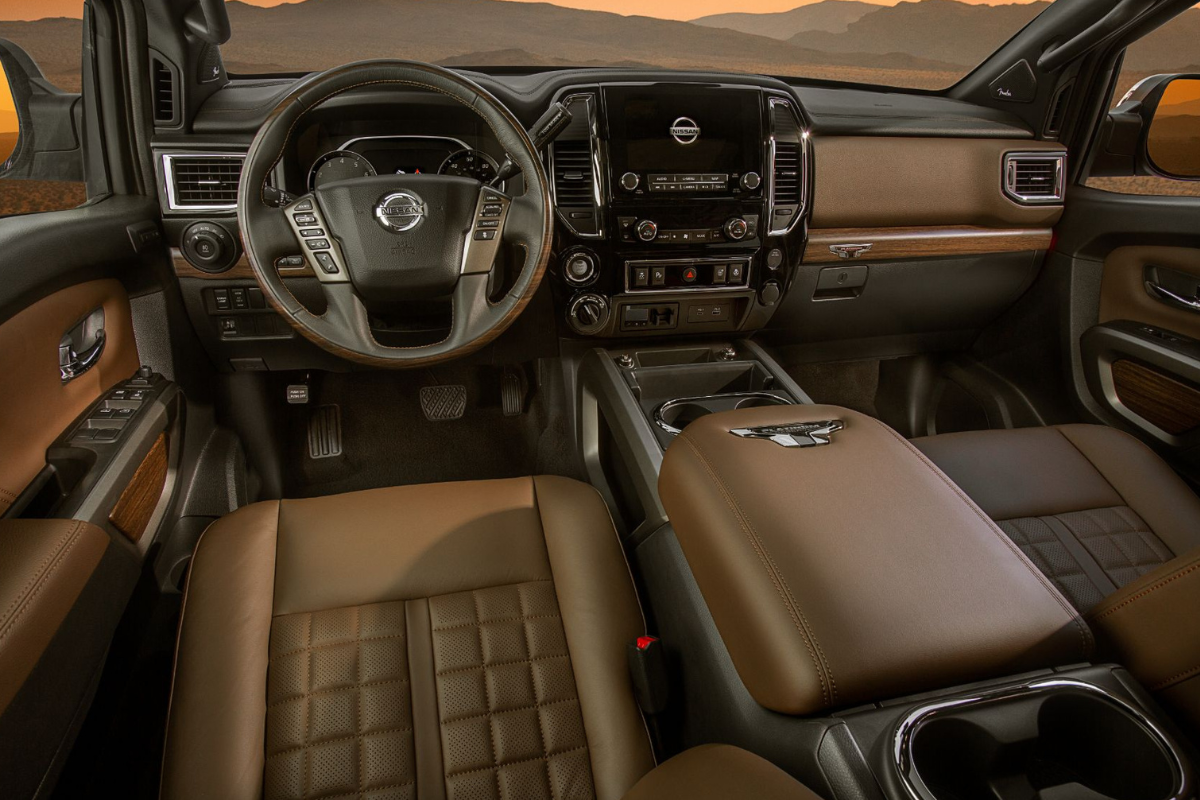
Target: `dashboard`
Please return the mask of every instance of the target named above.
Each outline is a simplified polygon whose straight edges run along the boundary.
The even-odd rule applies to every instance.
[[[554,252],[544,284],[556,337],[589,341],[771,332],[787,343],[861,339],[866,352],[890,336],[902,349],[924,341],[954,343],[943,331],[970,331],[1024,291],[1050,241],[1050,229],[1062,211],[1062,197],[1021,198],[1006,181],[1023,168],[1062,170],[1063,148],[996,112],[942,98],[794,86],[760,76],[621,70],[566,69],[525,76],[470,75],[529,126],[556,102],[570,110],[571,121],[542,154],[555,208]],[[192,319],[215,357],[239,368],[284,369],[315,365],[315,351],[259,304],[250,267],[241,254],[234,210],[240,159],[272,105],[294,85],[282,78],[274,83],[232,84],[210,99],[190,131],[155,135],[163,215]],[[453,174],[489,183],[506,156],[493,133],[471,110],[429,92],[362,90],[338,96],[308,113],[272,176],[273,186],[293,195],[360,174]],[[292,263],[275,264],[298,299],[307,304],[313,268],[299,252]],[[404,308],[405,322],[426,332],[446,323],[433,308]],[[502,188],[515,195],[523,192],[519,173]],[[548,319],[529,322],[544,336]]]

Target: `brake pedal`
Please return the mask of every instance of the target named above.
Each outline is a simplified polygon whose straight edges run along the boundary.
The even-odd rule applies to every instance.
[[[308,447],[310,459],[319,459],[342,455],[342,437],[340,407],[336,405],[325,405],[314,408],[309,418],[308,431]]]
[[[523,370],[511,367],[504,367],[501,379],[501,404],[504,417],[518,416],[523,412],[524,408],[527,385]]]
[[[426,419],[432,422],[459,420],[465,414],[467,394],[465,385],[438,385],[422,387],[419,394],[421,407]]]

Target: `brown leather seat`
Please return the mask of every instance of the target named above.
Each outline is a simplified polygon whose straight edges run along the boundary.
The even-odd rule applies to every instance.
[[[1132,436],[1112,428],[1095,425],[1066,425],[1053,427],[954,433],[913,440],[913,444],[935,463],[983,509],[1081,612],[1088,612],[1105,597],[1200,544],[1200,499],[1152,450]]]
[[[403,798],[620,798],[653,767],[653,754],[628,681],[625,646],[645,629],[628,570],[606,509],[593,488],[564,478],[540,477],[382,489],[324,498],[261,503],[243,508],[210,526],[197,547],[184,604],[165,757],[162,796],[171,800],[322,797]]]
[[[913,442],[979,504],[1082,613],[1096,636],[1100,656],[1124,665],[1185,723],[1200,732],[1200,617],[1194,612],[1200,599],[1200,499],[1153,451],[1132,436],[1105,426],[1069,425],[1056,427],[947,434]]]

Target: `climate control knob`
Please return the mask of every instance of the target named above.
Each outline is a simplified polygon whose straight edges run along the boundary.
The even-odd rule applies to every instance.
[[[749,229],[747,221],[739,217],[728,219],[723,228],[723,232],[728,239],[735,241],[740,241],[747,236]]]
[[[568,253],[563,263],[563,277],[570,284],[574,286],[583,286],[589,284],[596,278],[598,271],[598,260],[594,254],[586,250],[578,250]]]
[[[640,183],[640,178],[636,173],[630,172],[625,172],[620,179],[620,183],[623,189],[631,192],[637,189]]]
[[[608,322],[610,314],[609,304],[603,296],[593,293],[586,293],[580,295],[573,300],[568,309],[568,322],[576,332],[585,335],[593,335],[603,330]]]
[[[636,233],[639,239],[644,242],[648,242],[652,241],[657,237],[658,227],[656,223],[650,220],[641,220],[636,227]]]
[[[744,190],[752,191],[758,188],[761,184],[761,178],[757,172],[747,172],[742,175],[740,179],[740,185]]]

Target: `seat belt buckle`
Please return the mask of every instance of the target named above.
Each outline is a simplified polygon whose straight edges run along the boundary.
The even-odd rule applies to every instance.
[[[664,711],[668,705],[669,693],[668,675],[664,648],[660,639],[648,635],[639,637],[627,646],[628,664],[635,698],[642,712],[647,716],[656,715]]]

